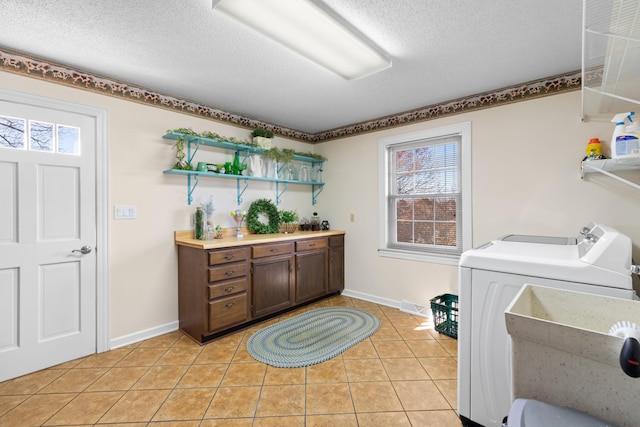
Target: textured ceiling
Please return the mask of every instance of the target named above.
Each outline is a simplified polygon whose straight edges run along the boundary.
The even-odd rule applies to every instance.
[[[251,118],[308,133],[315,133],[533,80],[579,70],[581,66],[581,34],[582,0],[324,0],[324,4],[342,17],[379,46],[393,62],[392,68],[359,80],[347,81],[212,9],[210,0],[37,0],[0,0],[0,47],[9,49]]]

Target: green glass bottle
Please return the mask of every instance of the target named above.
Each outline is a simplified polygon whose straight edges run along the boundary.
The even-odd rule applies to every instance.
[[[240,170],[239,151],[236,151],[234,157],[234,159],[232,165],[232,174],[237,175],[239,174]]]
[[[198,240],[203,240],[206,238],[205,234],[205,230],[204,213],[202,207],[197,207],[194,220],[194,238]]]

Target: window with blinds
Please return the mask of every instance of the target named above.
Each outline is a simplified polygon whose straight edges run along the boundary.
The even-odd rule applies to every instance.
[[[439,132],[430,131],[422,134],[415,134],[381,140],[381,155],[384,159],[384,174],[386,181],[384,187],[384,223],[385,233],[382,249],[426,253],[447,256],[457,256],[462,253],[464,247],[463,194],[463,139],[469,137],[460,132],[440,134]]]

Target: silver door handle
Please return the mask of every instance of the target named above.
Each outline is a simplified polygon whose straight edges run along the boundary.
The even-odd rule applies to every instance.
[[[92,250],[93,249],[89,246],[84,246],[79,249],[73,250],[72,249],[72,253],[79,252],[82,254],[89,254]]]

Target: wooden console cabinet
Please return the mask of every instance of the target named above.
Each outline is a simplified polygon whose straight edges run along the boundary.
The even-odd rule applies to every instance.
[[[229,242],[219,241],[200,241],[192,239],[190,232],[176,232],[176,241],[178,245],[179,307],[179,318],[180,328],[197,341],[202,343],[305,304],[341,292],[344,288],[344,231],[327,232],[303,232],[286,235],[248,235],[243,239],[229,238]]]

